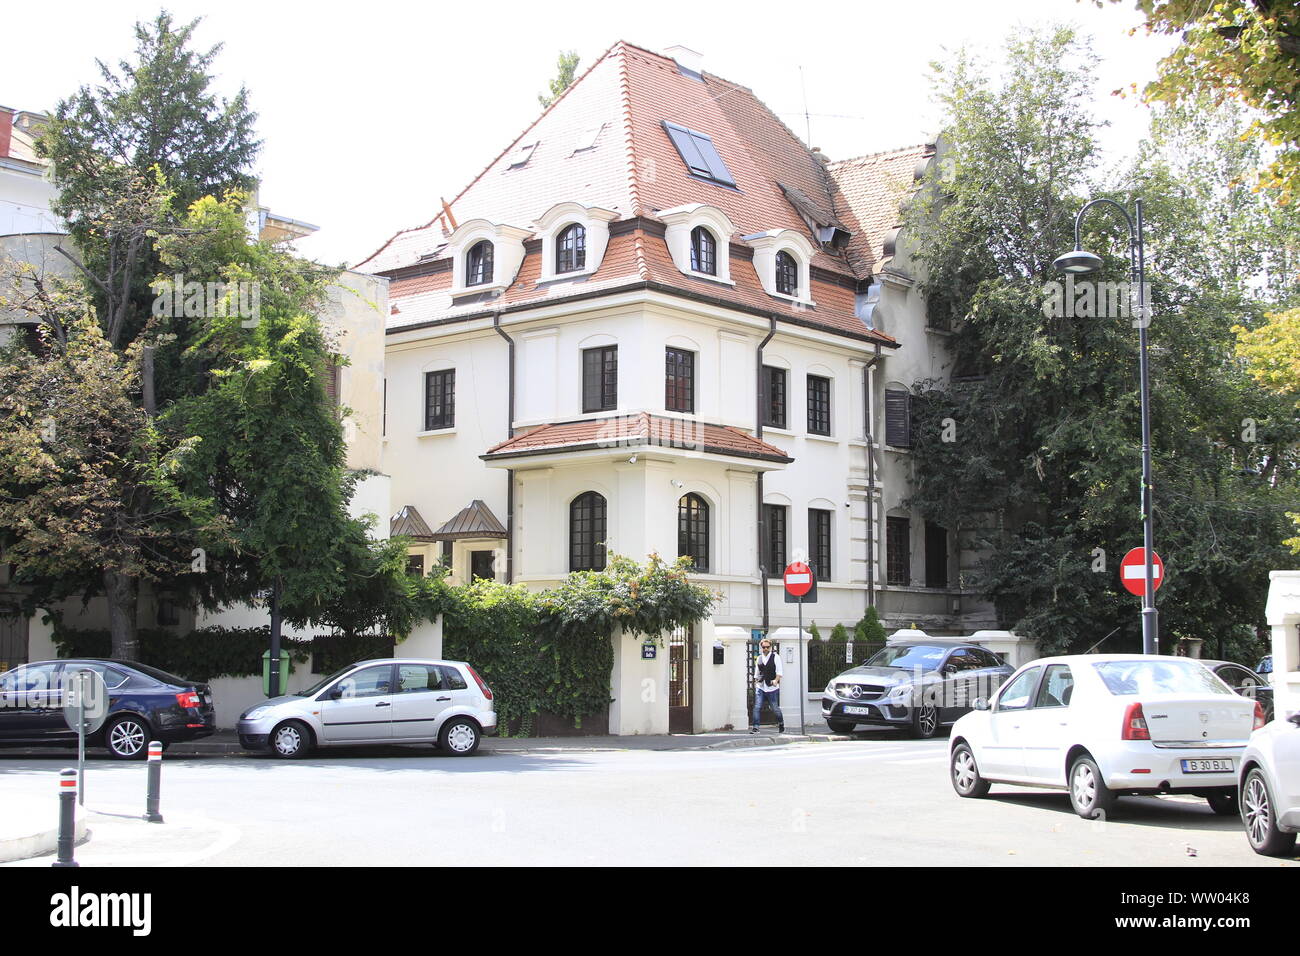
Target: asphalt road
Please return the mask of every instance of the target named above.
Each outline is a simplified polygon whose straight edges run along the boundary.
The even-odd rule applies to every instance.
[[[1237,818],[1216,817],[1201,799],[1174,797],[1122,799],[1118,816],[1105,822],[1080,820],[1064,794],[998,787],[985,800],[961,800],[947,783],[946,740],[917,741],[881,734],[869,739],[718,751],[498,753],[451,759],[430,748],[339,752],[291,763],[255,756],[170,759],[165,763],[161,825],[143,823],[145,766],[97,760],[88,765],[86,792],[92,838],[76,854],[83,865],[359,865],[603,864],[875,866],[930,864],[952,866],[1294,866],[1296,862],[1259,857],[1248,848]],[[53,800],[52,774],[68,757],[25,757],[0,760],[0,792]],[[12,864],[49,866],[49,859]]]

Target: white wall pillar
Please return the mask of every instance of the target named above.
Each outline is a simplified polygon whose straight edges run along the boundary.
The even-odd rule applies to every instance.
[[[1300,570],[1278,570],[1270,572],[1270,586],[1266,606],[1266,619],[1272,630],[1272,646],[1273,668],[1270,679],[1275,699],[1275,713],[1279,716],[1287,716],[1300,711]]]
[[[646,639],[643,635],[628,635],[619,630],[613,637],[614,662],[611,674],[609,732],[614,735],[665,734],[669,732],[669,657],[666,642],[656,646],[654,660],[642,659],[642,646]]]
[[[395,657],[405,657],[443,659],[443,617],[440,613],[434,620],[425,620],[416,625],[408,636],[395,647]]]
[[[702,654],[714,685],[708,699],[707,712],[711,720],[705,724],[705,729],[720,728],[728,725],[737,730],[748,727],[748,643],[751,635],[747,629],[737,626],[715,626],[708,622],[713,637],[702,645]],[[713,646],[720,642],[723,648],[723,665],[712,665]]]
[[[807,646],[811,636],[808,630],[804,630],[802,643],[799,639],[800,633],[798,627],[780,627],[772,630],[769,637],[780,646],[783,675],[781,685],[780,704],[788,729],[798,727],[800,716],[800,693],[806,682],[807,664]],[[804,697],[803,712],[805,722],[811,725],[815,719],[820,719],[820,687],[816,696],[816,710],[811,697]],[[805,620],[809,610],[805,606]]]

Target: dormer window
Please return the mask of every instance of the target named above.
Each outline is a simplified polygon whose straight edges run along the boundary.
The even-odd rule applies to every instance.
[[[556,240],[556,249],[555,272],[559,274],[584,270],[586,262],[586,231],[581,224],[573,223],[560,232]]]
[[[466,276],[465,285],[470,286],[490,284],[493,278],[493,261],[494,255],[493,244],[487,240],[483,240],[474,245],[467,253],[466,262]]]
[[[793,256],[785,251],[777,252],[776,261],[776,288],[779,293],[793,297],[797,297],[798,285],[798,265]]]
[[[713,276],[717,276],[717,246],[713,234],[703,226],[699,226],[691,231],[691,267],[694,271]]]

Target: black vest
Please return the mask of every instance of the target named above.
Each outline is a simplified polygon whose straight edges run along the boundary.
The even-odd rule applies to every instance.
[[[776,650],[773,650],[767,662],[763,663],[760,656],[758,668],[763,682],[769,686],[774,685],[777,673]]]

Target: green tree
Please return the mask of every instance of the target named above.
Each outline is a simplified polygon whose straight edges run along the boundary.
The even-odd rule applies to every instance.
[[[1241,374],[1225,314],[1249,317],[1257,307],[1232,275],[1231,244],[1213,242],[1201,185],[1151,154],[1109,185],[1097,173],[1096,121],[1082,109],[1091,94],[1091,55],[1070,30],[1058,29],[1011,40],[1001,80],[963,54],[940,68],[938,93],[947,118],[946,140],[933,173],[908,212],[932,322],[951,322],[954,381],[918,383],[912,506],[983,554],[977,586],[1008,624],[1037,639],[1043,651],[1082,650],[1116,627],[1129,629],[1109,646],[1137,640],[1135,601],[1117,585],[1118,557],[1140,540],[1136,332],[1130,319],[1076,317],[1045,307],[1054,256],[1073,246],[1073,215],[1090,196],[1146,200],[1148,276],[1157,317],[1151,325],[1156,543],[1172,572],[1159,599],[1165,636],[1250,636],[1248,626],[1260,620],[1268,569],[1278,566],[1285,504],[1294,494],[1295,423],[1277,414],[1277,403]],[[1128,279],[1125,226],[1098,211],[1085,220],[1083,247],[1108,254],[1101,280],[1122,282]],[[957,422],[957,442],[941,439],[946,418]],[[1261,423],[1257,434],[1246,435],[1245,419]]]
[[[543,108],[548,107],[559,98],[574,81],[579,60],[578,54],[574,51],[561,51],[557,59],[557,75],[549,81],[549,95],[538,94],[538,102]]]
[[[1159,77],[1145,88],[1147,99],[1174,105],[1199,92],[1211,95],[1218,102],[1232,98],[1258,111],[1259,117],[1245,133],[1275,148],[1277,153],[1262,175],[1261,184],[1273,190],[1282,206],[1292,203],[1300,186],[1300,8],[1291,0],[1220,0],[1211,4],[1198,0],[1138,0],[1137,7],[1145,14],[1147,31],[1180,37],[1180,44],[1162,62]]]

